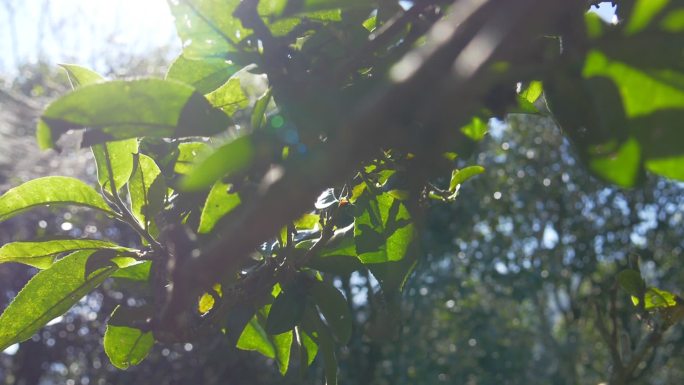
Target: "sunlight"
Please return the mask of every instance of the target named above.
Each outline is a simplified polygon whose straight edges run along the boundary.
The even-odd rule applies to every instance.
[[[134,53],[142,53],[162,47],[179,47],[172,16],[165,0],[124,0],[100,1],[95,2],[86,0],[27,0],[22,7],[11,8],[0,6],[0,20],[13,22],[0,24],[0,51],[4,52],[0,60],[0,71],[14,72],[18,64],[45,61],[50,63],[69,62],[99,67],[105,56],[116,57],[119,52]]]

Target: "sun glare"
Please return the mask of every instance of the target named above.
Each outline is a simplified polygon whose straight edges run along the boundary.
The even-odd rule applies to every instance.
[[[22,6],[8,7],[0,7],[0,49],[3,54],[0,58],[0,71],[13,72],[18,64],[45,61],[52,63],[73,62],[85,65],[97,63],[97,57],[106,54],[115,55],[120,52],[133,53],[142,53],[161,47],[179,45],[175,32],[173,17],[165,0],[116,0],[102,1],[80,0],[26,0]]]

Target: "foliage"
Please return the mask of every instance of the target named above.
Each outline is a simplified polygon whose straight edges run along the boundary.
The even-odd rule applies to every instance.
[[[103,348],[115,366],[125,369],[142,361],[155,343],[187,342],[221,334],[240,349],[256,351],[276,361],[283,375],[295,360],[304,369],[320,356],[326,383],[336,384],[339,348],[353,337],[353,299],[340,293],[336,278],[355,272],[377,280],[387,328],[375,332],[378,340],[393,338],[398,297],[420,257],[419,231],[427,206],[457,199],[463,185],[485,169],[467,161],[485,135],[487,119],[513,113],[548,115],[557,121],[585,164],[598,177],[625,188],[643,184],[648,172],[682,180],[683,147],[677,126],[684,110],[681,9],[676,2],[620,1],[618,7],[621,22],[612,26],[587,13],[588,2],[557,0],[451,2],[440,0],[415,2],[174,0],[169,2],[184,49],[164,79],[107,80],[84,67],[65,66],[75,90],[50,103],[38,121],[37,139],[41,148],[59,148],[61,137],[71,130],[82,130],[82,145],[93,149],[101,193],[71,177],[46,177],[24,183],[0,196],[0,221],[38,206],[75,205],[96,209],[131,228],[141,237],[135,249],[84,238],[13,243],[0,248],[1,262],[19,262],[42,268],[0,316],[0,349],[26,339],[109,277],[115,280],[141,280],[147,288],[135,294],[144,306],[118,307],[110,317]],[[616,277],[644,310],[679,308],[677,297],[667,291],[646,287],[635,272],[624,272]],[[619,382],[630,379],[639,360],[628,360],[612,378]],[[682,317],[669,315],[668,327]]]

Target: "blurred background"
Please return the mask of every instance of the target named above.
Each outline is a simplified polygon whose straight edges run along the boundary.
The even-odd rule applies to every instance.
[[[487,172],[464,185],[455,204],[435,206],[423,231],[423,255],[399,302],[390,304],[379,295],[371,277],[357,274],[335,278],[347,297],[353,297],[354,331],[351,343],[340,351],[340,384],[599,384],[607,380],[613,364],[601,328],[612,301],[621,344],[627,354],[649,333],[648,325],[636,318],[627,294],[615,290],[615,275],[637,254],[648,283],[679,294],[684,286],[684,273],[680,267],[684,244],[684,185],[652,177],[635,190],[620,190],[594,179],[580,166],[572,148],[549,118],[514,116],[505,122],[493,122],[491,132],[472,161],[485,167]],[[95,183],[95,170],[90,151],[39,152],[34,140],[35,120],[47,102],[69,90],[69,83],[57,63],[72,63],[90,67],[111,78],[163,75],[169,63],[181,50],[164,0],[0,0],[0,192],[27,180],[45,175],[70,175]],[[303,380],[296,369],[281,379],[273,362],[251,352],[238,351],[219,337],[189,345],[157,346],[142,364],[122,372],[110,366],[101,344],[106,319],[116,305],[132,300],[123,293],[136,290],[107,281],[97,293],[89,296],[28,341],[0,353],[0,383],[29,385],[36,384],[293,384],[322,382],[321,368],[316,366]],[[124,244],[135,244],[137,237],[121,226],[89,211],[37,210],[0,224],[0,244],[49,234],[111,239]],[[684,384],[684,335],[679,325],[670,329],[656,349],[639,363],[637,384]],[[15,263],[0,265],[0,308],[4,308],[36,270]],[[612,17],[611,6],[604,4],[599,12],[609,21]]]

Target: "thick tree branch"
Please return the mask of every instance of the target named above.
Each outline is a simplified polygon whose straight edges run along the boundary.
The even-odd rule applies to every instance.
[[[319,192],[328,186],[347,180],[363,161],[371,160],[382,147],[411,148],[417,134],[427,135],[433,139],[420,144],[438,146],[428,151],[439,152],[444,144],[459,138],[456,128],[475,112],[479,104],[477,98],[492,86],[492,77],[484,71],[493,60],[504,60],[516,55],[516,51],[529,45],[570,6],[566,0],[524,0],[513,2],[505,0],[463,0],[454,3],[451,15],[435,25],[429,34],[428,43],[419,50],[411,52],[393,68],[394,82],[364,99],[348,119],[337,126],[334,142],[323,145],[304,158],[291,161],[276,173],[269,173],[263,180],[257,196],[229,215],[216,238],[202,246],[199,258],[180,258],[173,275],[174,289],[166,317],[183,319],[180,314],[191,310],[199,294],[214,282],[219,282],[224,276],[235,274],[251,252],[260,244],[277,233],[280,228],[307,210]],[[415,95],[425,96],[416,101]],[[419,120],[428,123],[416,125]]]

